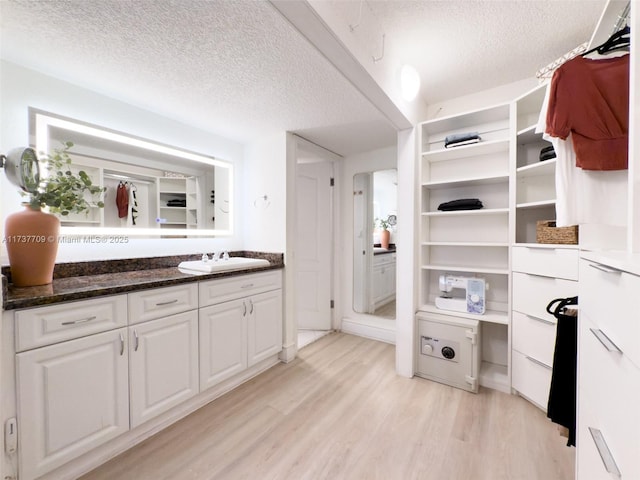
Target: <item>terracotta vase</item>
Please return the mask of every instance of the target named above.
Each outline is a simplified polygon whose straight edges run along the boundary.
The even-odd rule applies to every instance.
[[[389,230],[383,229],[380,233],[380,237],[381,247],[387,249],[389,248],[390,236],[390,232]]]
[[[45,285],[52,282],[54,269],[58,246],[58,239],[60,224],[59,219],[55,216],[27,206],[24,210],[12,214],[7,217],[5,223],[5,240],[10,266],[12,283],[19,287]]]

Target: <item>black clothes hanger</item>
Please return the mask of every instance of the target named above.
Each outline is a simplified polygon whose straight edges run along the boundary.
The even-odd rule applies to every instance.
[[[605,42],[600,45],[581,54],[581,56],[585,56],[589,54],[597,51],[597,53],[603,55],[618,50],[630,47],[630,26],[625,26],[625,27],[611,35]]]

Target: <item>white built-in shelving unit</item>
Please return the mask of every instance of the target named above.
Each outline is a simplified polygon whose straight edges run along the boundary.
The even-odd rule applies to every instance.
[[[546,90],[546,85],[541,85],[520,97],[513,102],[513,113],[516,133],[515,162],[515,169],[512,173],[515,179],[515,243],[536,243],[536,222],[542,220],[554,220],[556,195],[555,190],[555,177],[556,159],[541,161],[539,159],[541,149],[550,146],[551,143],[543,139],[543,133],[535,133]]]
[[[503,104],[450,117],[423,122],[420,127],[420,224],[419,307],[421,311],[480,320],[482,324],[482,365],[480,371],[480,384],[505,391],[510,389],[508,365],[510,258],[509,254],[511,210],[510,205],[510,161],[513,141],[510,132],[510,104]],[[487,292],[487,313],[480,315],[437,309],[434,301],[440,294],[438,283],[439,276],[446,273],[470,277],[483,277],[489,285]],[[437,210],[441,203],[464,198],[479,198],[485,207],[478,210],[451,211],[445,212]],[[447,134],[477,132],[483,140],[479,143],[445,149],[444,141]]]

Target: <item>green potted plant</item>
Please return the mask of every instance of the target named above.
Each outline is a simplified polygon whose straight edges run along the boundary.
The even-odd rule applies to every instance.
[[[33,209],[37,210],[47,206],[51,213],[67,216],[71,213],[88,213],[93,205],[102,208],[105,206],[99,196],[107,189],[94,184],[88,174],[80,169],[76,174],[71,170],[72,160],[69,155],[69,150],[74,144],[68,140],[62,147],[54,150],[52,155],[40,157],[40,162],[48,174],[41,178],[38,188],[35,192],[20,192],[23,196],[28,197],[27,204]],[[91,201],[87,200],[87,193]]]
[[[58,215],[65,217],[72,213],[88,213],[93,206],[104,207],[101,196],[106,189],[94,184],[85,171],[81,170],[73,172],[69,149],[74,146],[72,142],[65,142],[61,148],[54,149],[53,154],[41,156],[38,160],[39,168],[34,168],[33,181],[29,186],[21,185],[20,193],[26,200],[22,203],[26,208],[22,211],[9,215],[5,222],[5,241],[11,269],[11,282],[18,287],[50,284],[53,279],[53,270],[57,253],[60,222]],[[39,175],[39,171],[44,171],[46,175]],[[49,213],[43,212],[44,208],[48,209]]]

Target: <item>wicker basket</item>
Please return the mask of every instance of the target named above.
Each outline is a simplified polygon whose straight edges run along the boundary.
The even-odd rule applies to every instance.
[[[546,244],[578,244],[578,226],[556,227],[556,221],[537,221],[536,226],[536,239],[537,243]]]

